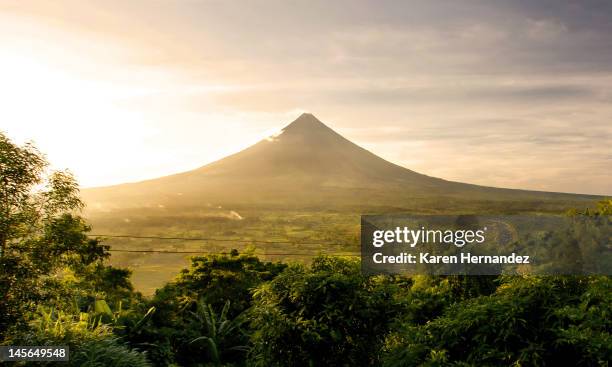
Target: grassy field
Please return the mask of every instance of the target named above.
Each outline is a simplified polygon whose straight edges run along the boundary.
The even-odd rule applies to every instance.
[[[164,215],[159,211],[153,214],[129,213],[123,212],[121,218],[114,215],[99,217],[94,221],[94,234],[109,235],[124,235],[165,238],[124,238],[106,237],[105,243],[115,250],[125,250],[136,251],[149,250],[171,252],[164,253],[113,252],[111,263],[118,266],[127,267],[134,271],[133,281],[137,289],[147,295],[176,275],[179,270],[188,266],[190,257],[202,253],[222,253],[237,249],[241,251],[251,251],[263,258],[271,260],[308,262],[314,255],[325,253],[359,254],[359,214],[344,212],[317,212],[303,211],[299,212],[247,211],[226,211],[218,209],[174,215]],[[169,239],[169,237],[197,239],[197,240]]]
[[[252,251],[263,259],[271,260],[308,262],[315,254],[339,254],[355,256],[359,254],[360,215],[367,213],[383,213],[402,212],[434,214],[467,213],[560,212],[572,207],[583,207],[589,203],[559,202],[464,202],[439,200],[423,202],[415,199],[413,202],[396,207],[369,207],[328,210],[313,208],[298,210],[284,210],[277,208],[262,208],[211,206],[204,209],[172,208],[161,207],[127,210],[95,214],[90,217],[93,227],[92,234],[107,235],[104,242],[116,251],[112,253],[111,264],[126,267],[133,271],[132,279],[135,287],[145,295],[149,295],[166,282],[172,279],[182,269],[188,266],[190,257],[207,253],[226,253],[234,249],[241,251]],[[115,238],[124,235],[154,238]],[[127,251],[162,251],[166,253],[152,252],[120,252]]]

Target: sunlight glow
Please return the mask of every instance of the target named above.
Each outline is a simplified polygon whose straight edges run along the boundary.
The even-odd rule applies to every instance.
[[[0,14],[0,81],[0,98],[2,105],[0,112],[0,129],[18,142],[33,141],[41,151],[46,153],[54,168],[72,170],[83,186],[98,186],[146,179],[190,169],[237,151],[255,139],[256,131],[246,132],[243,137],[226,135],[227,126],[236,126],[235,119],[205,111],[195,115],[175,99],[181,100],[234,90],[237,86],[194,84],[186,83],[173,73],[163,68],[129,67],[125,52],[116,44],[108,44],[96,38],[79,38],[56,28],[34,23],[26,18],[5,17]],[[194,152],[184,141],[184,129],[192,130],[194,138],[199,138],[203,146],[199,152]],[[170,132],[162,126],[170,119],[176,120],[174,127]],[[207,139],[216,140],[218,146],[203,144]],[[153,144],[163,136],[168,145]],[[206,135],[197,136],[205,131]]]

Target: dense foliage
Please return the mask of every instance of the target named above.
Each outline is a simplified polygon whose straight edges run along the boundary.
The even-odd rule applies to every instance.
[[[133,292],[129,279],[130,272],[105,265],[103,261],[109,256],[107,249],[98,239],[89,238],[86,233],[91,229],[78,212],[83,206],[78,194],[78,184],[68,172],[48,172],[46,158],[30,144],[19,146],[11,142],[5,135],[0,133],[0,339],[6,343],[49,344],[63,343],[78,348],[93,347],[93,343],[114,343],[115,337],[108,327],[99,327],[100,318],[95,325],[89,321],[100,313],[95,306],[102,299],[129,304],[134,303],[139,297]],[[44,308],[54,309],[55,312],[45,312]]]
[[[401,303],[394,299],[398,287],[385,278],[366,277],[361,274],[358,261],[327,257],[316,258],[309,268],[299,265],[291,266],[272,281],[261,286],[254,291],[255,303],[252,313],[253,340],[254,344],[252,355],[257,365],[265,366],[378,365],[378,352],[391,321],[397,314]]]
[[[130,281],[130,271],[107,265],[108,248],[88,236],[89,226],[79,214],[82,205],[75,180],[66,172],[47,172],[45,158],[31,145],[17,146],[0,133],[0,342],[7,345],[68,345],[71,349],[71,366],[425,366],[520,365],[555,366],[559,365],[606,366],[612,358],[612,283],[609,277],[461,276],[363,276],[358,259],[318,256],[309,265],[265,262],[249,251],[193,257],[189,267],[147,299],[134,291]],[[573,211],[570,216],[607,218],[612,212],[612,200],[602,201],[595,210]],[[585,227],[582,236],[608,236]]]
[[[389,336],[385,361],[385,366],[403,366],[434,365],[444,363],[462,365],[603,365],[612,358],[611,321],[607,318],[612,310],[612,284],[607,277],[586,278],[566,277],[512,277],[504,280],[495,293],[489,296],[482,296],[449,305],[440,316],[422,325],[407,323],[400,325],[397,331]]]
[[[212,361],[216,360],[235,363],[245,360],[245,348],[234,348],[248,344],[248,337],[243,328],[245,313],[252,305],[251,290],[258,285],[272,279],[287,266],[277,263],[262,262],[258,258],[248,254],[239,254],[234,250],[230,255],[211,255],[192,258],[191,268],[182,271],[174,281],[161,288],[143,309],[154,307],[156,311],[144,327],[129,338],[132,344],[147,349],[152,358],[160,365],[176,362],[186,366],[195,366],[204,361]],[[211,347],[211,341],[205,338],[214,339],[215,347]],[[221,328],[224,321],[229,329]],[[218,323],[217,312],[222,321]],[[212,353],[213,348],[218,350]]]

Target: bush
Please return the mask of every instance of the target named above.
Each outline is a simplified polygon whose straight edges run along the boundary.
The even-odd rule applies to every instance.
[[[70,360],[70,365],[74,366],[89,367],[147,367],[151,366],[143,354],[137,351],[129,349],[129,348],[116,339],[105,338],[98,340],[91,340],[85,343],[77,351],[71,351]]]
[[[129,348],[114,337],[112,328],[108,325],[101,322],[98,315],[87,313],[81,313],[77,316],[54,309],[48,309],[40,308],[37,316],[32,320],[28,329],[14,335],[9,343],[19,345],[55,345],[68,346],[70,350],[70,361],[67,366],[78,366],[99,367],[106,366],[117,367],[128,366],[133,367],[150,366],[144,354]],[[41,361],[25,365],[41,365]]]
[[[255,256],[247,254],[239,254],[235,250],[229,255],[211,255],[194,257],[190,268],[182,270],[175,280],[157,291],[153,299],[146,307],[155,307],[156,311],[148,321],[137,331],[128,336],[131,345],[143,348],[149,352],[148,356],[154,365],[163,366],[176,362],[183,366],[199,366],[205,363],[212,363],[214,359],[202,343],[190,343],[195,339],[206,334],[203,325],[194,315],[201,311],[204,303],[209,311],[219,312],[225,308],[224,315],[228,320],[235,320],[242,312],[250,307],[252,302],[251,290],[263,282],[272,279],[287,266],[279,263],[264,262]],[[237,364],[245,362],[244,354],[235,352],[223,356],[223,361]],[[238,334],[227,336],[227,341],[240,345],[243,339],[242,330]],[[124,331],[129,332],[129,327]]]
[[[253,318],[252,327],[255,331],[253,335],[254,348],[251,355],[254,364],[262,366],[339,366],[344,365],[365,366],[378,364],[379,349],[390,324],[397,313],[394,298],[396,287],[388,283],[385,277],[369,278],[361,275],[359,261],[328,257],[319,257],[314,260],[310,268],[299,265],[291,266],[273,280],[258,287],[254,294]]]
[[[514,277],[507,279],[491,296],[482,296],[451,305],[441,316],[423,325],[404,324],[401,330],[389,336],[387,340],[387,352],[384,358],[385,366],[414,366],[447,364],[464,365],[582,365],[586,366],[605,365],[612,357],[612,346],[610,335],[612,323],[609,316],[612,310],[611,283],[609,277],[589,278],[567,277]]]

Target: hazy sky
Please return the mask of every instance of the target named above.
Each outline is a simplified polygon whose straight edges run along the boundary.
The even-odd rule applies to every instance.
[[[195,168],[247,146],[308,111],[351,140],[393,162],[429,175],[476,184],[554,191],[612,194],[612,1],[218,1],[48,1],[0,0],[0,128],[19,142],[32,138],[57,168],[71,168],[84,186],[96,186],[150,178]]]

